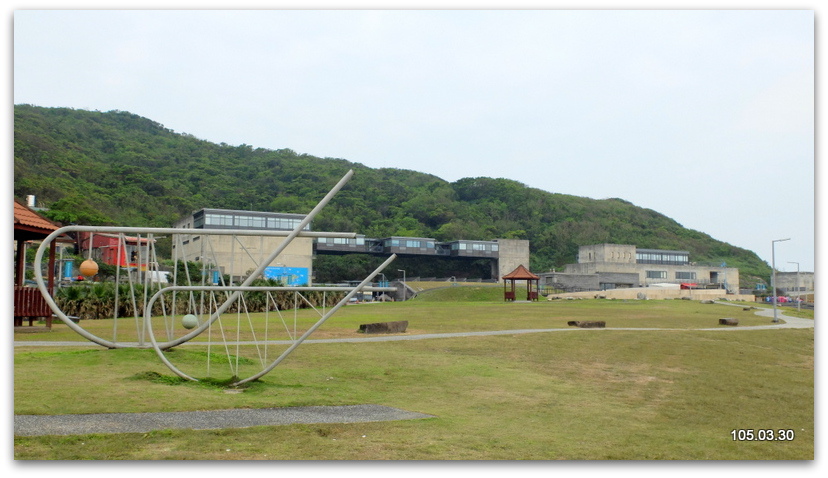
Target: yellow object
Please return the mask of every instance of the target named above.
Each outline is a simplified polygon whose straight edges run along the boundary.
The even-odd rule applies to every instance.
[[[94,276],[98,272],[99,268],[96,262],[91,259],[86,259],[80,266],[79,271],[83,276],[88,277]]]

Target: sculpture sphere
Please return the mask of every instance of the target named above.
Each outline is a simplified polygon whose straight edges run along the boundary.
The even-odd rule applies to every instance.
[[[198,320],[196,316],[192,314],[188,314],[183,316],[181,321],[182,325],[185,329],[192,329],[198,326]]]

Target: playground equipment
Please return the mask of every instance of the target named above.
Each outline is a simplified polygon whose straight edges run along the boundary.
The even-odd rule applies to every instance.
[[[50,234],[41,244],[35,256],[35,281],[50,308],[58,319],[87,340],[111,349],[128,347],[153,348],[163,363],[181,378],[197,381],[196,375],[221,379],[227,377],[233,386],[260,378],[272,370],[345,304],[361,291],[393,291],[392,287],[370,287],[372,280],[397,257],[393,255],[355,287],[286,286],[255,286],[251,285],[296,237],[356,237],[353,233],[315,233],[304,229],[354,174],[350,170],[292,231],[80,226],[66,226]],[[120,243],[124,243],[126,234],[146,237],[148,258],[138,258],[138,263],[147,265],[141,282],[128,273],[124,294],[131,305],[132,317],[118,317],[122,287],[115,286],[115,304],[111,340],[92,333],[61,310],[44,283],[41,265],[44,253],[55,238],[70,232],[117,234]],[[239,284],[226,283],[221,276],[218,284],[209,283],[203,273],[200,283],[193,284],[186,272],[181,278],[174,274],[172,285],[163,285],[151,280],[159,273],[154,238],[170,235],[179,244],[196,234],[205,244],[205,253],[209,258],[211,236],[284,236],[281,244],[266,257],[258,261],[258,266]],[[320,317],[311,325],[307,313],[299,314],[299,305],[306,305]],[[98,271],[90,256],[84,263],[86,272]],[[131,319],[135,328],[118,328],[119,322]],[[328,309],[328,293],[340,300]],[[187,267],[181,257],[173,257],[176,272],[180,261]],[[116,284],[121,285],[120,266],[116,270]],[[292,328],[287,314],[291,309],[293,313]],[[285,294],[292,295],[292,304],[285,300]]]

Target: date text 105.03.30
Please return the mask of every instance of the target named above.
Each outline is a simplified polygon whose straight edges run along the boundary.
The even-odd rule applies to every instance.
[[[795,437],[795,432],[791,429],[733,429],[730,433],[734,441],[792,441]]]

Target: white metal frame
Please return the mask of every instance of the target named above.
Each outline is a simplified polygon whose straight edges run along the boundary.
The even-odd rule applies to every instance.
[[[69,232],[112,233],[120,234],[119,241],[123,241],[124,234],[130,234],[140,236],[145,233],[150,240],[158,235],[192,235],[270,236],[285,237],[282,243],[258,264],[257,268],[239,285],[226,285],[170,286],[162,287],[151,297],[143,296],[144,317],[135,317],[138,333],[138,347],[146,347],[143,331],[148,332],[151,344],[162,361],[177,375],[188,380],[197,380],[174,366],[165,355],[165,351],[189,341],[208,330],[227,310],[230,306],[240,300],[244,292],[258,291],[263,292],[292,291],[297,295],[304,291],[328,291],[347,292],[344,298],[328,311],[321,314],[320,319],[299,338],[293,337],[293,343],[276,359],[251,376],[235,381],[234,386],[259,378],[269,372],[337,311],[360,291],[390,291],[396,288],[384,288],[370,287],[371,280],[396,258],[394,254],[356,287],[255,287],[250,285],[296,237],[331,237],[354,238],[356,233],[322,233],[302,230],[315,216],[350,179],[354,171],[349,171],[328,193],[306,217],[291,231],[160,228],[91,226],[66,226],[55,231],[42,242],[36,253],[34,273],[37,286],[56,317],[78,334],[90,341],[107,348],[135,347],[134,344],[119,343],[115,331],[111,341],[90,333],[67,316],[56,303],[44,281],[41,267],[43,256],[50,243],[58,237]],[[228,294],[225,300],[210,311],[210,317],[183,336],[162,342],[157,341],[152,325],[152,308],[156,301],[163,300],[165,292],[224,292]],[[129,278],[131,300],[135,301],[133,281]],[[153,263],[154,248],[146,261],[147,265]],[[170,327],[165,312],[165,328]],[[117,319],[112,328],[117,329]],[[175,321],[174,310],[171,321]]]

